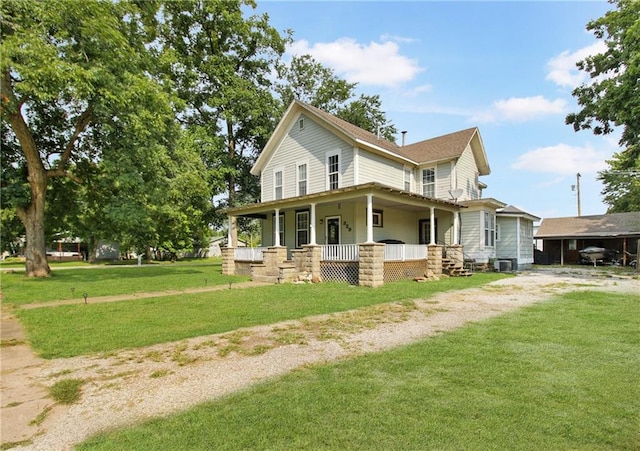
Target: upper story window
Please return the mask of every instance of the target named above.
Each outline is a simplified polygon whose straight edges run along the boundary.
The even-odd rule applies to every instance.
[[[409,168],[404,168],[404,190],[407,191],[411,191],[411,169]]]
[[[340,186],[340,151],[327,154],[327,189],[330,190],[338,189]]]
[[[307,163],[302,163],[297,165],[297,193],[300,197],[307,194]]]
[[[280,168],[280,170],[276,170],[274,173],[274,199],[278,200],[283,198],[283,172]]]
[[[435,197],[435,168],[426,168],[422,170],[422,192],[423,196],[428,197]]]
[[[495,214],[488,212],[484,212],[484,243],[485,247],[494,247],[495,245],[496,232],[495,227]]]

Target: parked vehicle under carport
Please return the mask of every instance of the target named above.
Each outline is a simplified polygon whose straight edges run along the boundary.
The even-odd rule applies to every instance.
[[[616,250],[593,246],[590,246],[579,251],[579,264],[593,264],[594,266],[598,264],[616,264],[618,261],[618,255],[620,252]]]

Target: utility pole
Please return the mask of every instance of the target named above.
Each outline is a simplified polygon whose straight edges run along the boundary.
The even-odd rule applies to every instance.
[[[578,217],[582,216],[581,215],[581,207],[580,188],[580,180],[581,174],[577,173],[576,179],[577,179],[576,187],[577,195],[577,207]]]

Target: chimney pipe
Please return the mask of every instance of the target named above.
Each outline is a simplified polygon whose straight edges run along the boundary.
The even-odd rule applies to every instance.
[[[405,137],[407,132],[406,130],[401,132],[402,136],[402,147],[406,146],[405,145]]]

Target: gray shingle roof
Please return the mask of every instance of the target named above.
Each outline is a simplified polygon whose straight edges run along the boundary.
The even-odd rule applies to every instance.
[[[544,219],[535,235],[536,238],[570,238],[593,237],[607,237],[640,236],[640,212],[630,212],[628,213],[616,213],[600,215],[573,217],[551,218]]]
[[[378,138],[375,134],[354,125],[320,109],[301,102],[304,106],[335,126],[354,139],[358,139],[396,154],[419,164],[429,162],[451,159],[458,157],[462,154],[478,129],[474,127],[440,136],[404,146],[400,146],[383,138]]]

